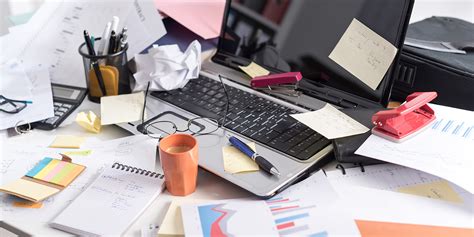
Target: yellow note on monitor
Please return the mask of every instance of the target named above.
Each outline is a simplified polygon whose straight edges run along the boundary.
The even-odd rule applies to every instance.
[[[54,148],[74,148],[78,149],[85,140],[87,138],[83,137],[68,135],[58,135],[53,142],[49,147]]]
[[[372,89],[376,90],[388,70],[394,59],[398,50],[395,46],[375,32],[356,19],[353,20],[329,56],[330,60],[331,59]]]
[[[447,181],[443,180],[441,181],[437,181],[429,183],[410,186],[400,188],[396,191],[404,193],[415,195],[448,201],[458,203],[462,203],[463,201],[459,195],[456,192],[450,185]]]
[[[270,72],[261,66],[253,62],[252,62],[247,66],[239,66],[239,68],[252,78],[258,77],[261,76],[265,76],[270,74]]]
[[[95,113],[91,111],[87,112],[89,113],[82,112],[78,113],[76,117],[76,123],[85,129],[90,132],[97,133],[99,133],[101,129],[101,121],[99,117],[95,115]]]
[[[232,145],[222,147],[223,157],[224,169],[225,171],[233,174],[238,173],[244,172],[259,171],[259,166],[251,158],[247,156]],[[255,151],[256,150],[255,143],[246,144]]]
[[[101,97],[101,124],[103,125],[114,124],[137,121],[141,119],[144,103],[144,95],[143,91],[138,93],[113,96]]]

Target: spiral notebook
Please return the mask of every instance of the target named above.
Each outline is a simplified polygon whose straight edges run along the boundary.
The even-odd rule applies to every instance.
[[[51,227],[82,236],[84,235],[91,236],[118,236],[123,234],[144,211],[158,196],[162,191],[164,187],[164,176],[158,173],[137,168],[118,163],[114,163],[111,167],[105,168],[103,172],[67,207],[50,223]]]

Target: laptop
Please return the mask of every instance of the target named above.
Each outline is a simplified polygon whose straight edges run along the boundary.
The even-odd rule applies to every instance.
[[[189,120],[198,117],[211,118],[215,120],[196,120],[189,125],[199,129],[216,128],[216,120],[225,125],[211,134],[196,136],[199,144],[199,166],[261,198],[268,198],[283,190],[291,184],[327,163],[331,159],[332,149],[331,141],[295,120],[289,115],[321,109],[326,103],[342,108],[381,108],[387,106],[394,77],[399,73],[393,65],[397,65],[398,55],[377,89],[373,90],[328,57],[351,22],[355,18],[390,42],[399,49],[402,45],[414,0],[389,0],[381,1],[359,0],[257,0],[247,1],[227,0],[217,50],[210,60],[203,62],[200,77],[190,81],[184,88],[165,92],[151,92],[147,98],[147,120],[143,122],[128,123],[118,125],[135,134],[146,132],[144,128],[148,125],[147,133],[165,133],[164,123],[149,125],[157,121],[173,121],[183,132]],[[229,145],[227,135],[235,136],[247,143],[255,142],[257,152],[271,162],[282,175],[276,176],[260,171],[233,174],[225,171],[222,147]],[[251,88],[249,78],[238,67],[245,66],[253,61],[273,73],[299,71],[304,75],[298,86],[299,96],[256,90]]]

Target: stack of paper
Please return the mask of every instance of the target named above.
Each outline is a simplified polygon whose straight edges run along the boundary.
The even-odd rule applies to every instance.
[[[50,82],[50,75],[46,67],[32,67],[26,70],[23,64],[16,60],[9,60],[2,63],[0,61],[0,74],[2,77],[0,81],[0,95],[12,100],[28,101],[24,109],[17,113],[11,114],[3,112],[0,112],[0,130],[6,129],[12,127],[45,119],[54,116],[52,92]],[[8,111],[9,104],[4,104],[0,106]],[[19,107],[22,104],[18,103]]]
[[[127,53],[130,57],[142,51],[166,33],[162,20],[152,1],[141,0],[133,1],[117,1],[113,2],[105,1],[101,2],[89,0],[81,1],[63,1],[45,1],[38,10],[26,24],[10,28],[10,34],[0,37],[0,46],[2,50],[0,57],[0,63],[12,58],[17,58],[23,61],[26,67],[42,64],[50,70],[52,82],[57,83],[85,87],[86,83],[82,59],[77,50],[80,44],[84,43],[83,30],[87,30],[94,36],[100,36],[107,22],[114,16],[119,16],[121,27],[128,27],[128,42],[129,48]]]

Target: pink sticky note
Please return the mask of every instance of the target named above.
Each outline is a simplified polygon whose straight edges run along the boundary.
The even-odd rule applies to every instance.
[[[201,37],[205,39],[211,39],[219,36],[223,19],[225,7],[225,0],[155,0],[155,6],[161,11]]]

